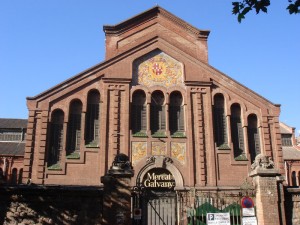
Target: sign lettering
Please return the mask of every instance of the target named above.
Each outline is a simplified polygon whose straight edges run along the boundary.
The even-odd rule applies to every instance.
[[[159,189],[173,189],[175,186],[175,181],[173,176],[167,169],[161,168],[155,168],[150,170],[149,170],[144,177],[143,182],[144,187],[148,188]]]

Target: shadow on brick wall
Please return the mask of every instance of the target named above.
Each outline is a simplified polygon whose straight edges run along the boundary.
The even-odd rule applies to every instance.
[[[78,187],[70,186],[66,187],[58,186],[40,186],[28,185],[30,186],[0,187],[0,224],[69,224],[101,224],[103,208],[103,190],[98,187]]]

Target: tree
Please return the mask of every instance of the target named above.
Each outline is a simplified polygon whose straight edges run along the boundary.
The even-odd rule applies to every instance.
[[[257,14],[261,12],[267,13],[267,10],[271,3],[270,0],[241,0],[243,1],[233,2],[232,3],[233,6],[232,13],[237,16],[238,21],[241,22],[243,18],[244,19],[246,14],[252,10],[255,10]],[[288,0],[289,3],[287,9],[288,10],[290,14],[295,14],[300,13],[300,8],[299,10],[300,4],[300,0]]]

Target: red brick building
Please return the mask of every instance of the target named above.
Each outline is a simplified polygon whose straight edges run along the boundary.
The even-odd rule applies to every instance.
[[[123,188],[130,190],[134,187],[137,193],[145,189],[156,196],[142,203],[138,199],[131,204],[143,211],[142,224],[151,224],[153,219],[170,220],[168,216],[161,218],[161,210],[155,216],[150,215],[154,199],[162,204],[174,220],[169,224],[183,224],[192,223],[191,218],[203,221],[199,213],[204,204],[204,199],[209,199],[210,208],[216,206],[210,202],[217,201],[221,193],[226,193],[227,200],[233,201],[220,206],[219,210],[227,211],[240,220],[241,214],[234,214],[230,207],[235,208],[240,212],[240,196],[249,195],[253,187],[249,173],[256,168],[251,166],[259,154],[271,160],[265,168],[270,167],[274,176],[284,175],[284,165],[282,153],[279,120],[280,106],[271,102],[209,65],[207,42],[210,31],[196,28],[160,7],[155,7],[115,26],[103,26],[106,37],[106,57],[104,62],[98,64],[38,95],[27,99],[27,105],[29,110],[28,127],[24,159],[23,181],[38,185],[50,185],[103,186],[99,179],[105,175],[119,163],[114,160],[116,155],[128,156],[133,170],[132,177],[125,181]],[[122,224],[123,219],[129,217],[124,211],[115,211],[117,224]],[[162,200],[162,193],[167,193],[174,205],[170,206]],[[280,224],[278,211],[274,211],[274,216],[270,224]],[[264,199],[261,194],[256,207],[264,208]],[[263,212],[256,217],[265,225]],[[278,200],[277,186],[273,186]],[[259,168],[261,162],[256,162]]]
[[[3,184],[14,185],[22,183],[23,163],[25,144],[25,140],[27,125],[27,120],[23,119],[8,119],[0,118],[0,183]]]
[[[286,175],[286,180],[287,186],[299,187],[300,185],[300,148],[298,145],[297,147],[297,142],[295,136],[295,128],[289,126],[283,123],[280,123],[280,126],[282,141],[283,156],[285,165]]]

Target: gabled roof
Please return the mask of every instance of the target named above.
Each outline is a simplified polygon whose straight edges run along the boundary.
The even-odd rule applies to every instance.
[[[78,74],[55,86],[33,97],[27,97],[27,100],[33,100],[32,103],[33,107],[36,107],[34,101],[42,101],[48,98],[52,95],[66,91],[71,87],[77,85],[85,79],[91,81],[91,79],[100,79],[100,77],[106,78],[110,67],[119,63],[123,60],[132,55],[136,54],[136,52],[141,52],[151,44],[156,47],[164,51],[163,47],[171,49],[170,46],[172,46],[172,50],[175,49],[184,57],[188,60],[197,65],[197,69],[201,67],[201,70],[210,74],[212,78],[215,77],[220,77],[220,83],[224,84],[229,83],[239,87],[235,88],[249,97],[246,97],[255,101],[265,101],[265,103],[279,107],[280,105],[273,103],[252,90],[241,84],[232,78],[213,67],[206,62],[200,60],[189,52],[187,53],[178,47],[178,43],[176,46],[159,36],[151,37],[151,40],[148,39],[144,42],[139,43],[138,45],[130,46],[115,54],[108,58],[104,61]],[[170,13],[161,7],[157,6],[146,11],[118,24],[113,26],[104,26],[104,31],[107,33],[119,35],[119,32],[124,32],[133,27],[143,23],[143,21],[150,20],[161,15],[160,17],[166,18],[174,24],[178,25],[184,30],[192,34],[194,40],[200,39],[199,36],[203,35],[207,37],[210,31],[200,30],[196,28]],[[132,67],[127,63],[119,67],[123,70]],[[130,69],[127,71],[121,71],[125,74],[131,74]],[[109,46],[115,46],[116,43],[109,43]],[[140,28],[140,30],[146,30],[147,28]],[[128,35],[130,36],[130,31]],[[114,41],[116,41],[114,36]]]
[[[14,129],[27,128],[27,120],[25,119],[12,119],[4,118],[0,118],[0,128],[7,129]]]

